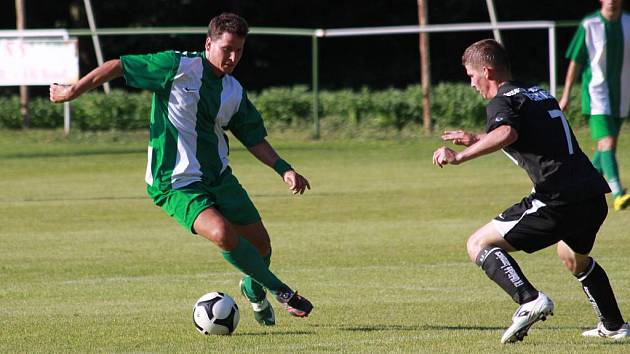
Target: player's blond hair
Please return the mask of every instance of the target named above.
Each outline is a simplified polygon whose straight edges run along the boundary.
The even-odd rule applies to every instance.
[[[505,49],[500,43],[492,39],[485,39],[474,43],[465,50],[462,59],[462,65],[468,65],[476,68],[480,68],[484,66],[491,67],[498,71],[509,73],[511,71],[509,58]]]

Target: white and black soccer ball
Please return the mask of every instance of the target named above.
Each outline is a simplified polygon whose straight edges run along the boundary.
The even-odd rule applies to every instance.
[[[209,292],[198,299],[193,308],[193,322],[198,331],[206,335],[228,335],[234,332],[239,322],[240,317],[238,307],[234,300],[227,294],[219,292]]]

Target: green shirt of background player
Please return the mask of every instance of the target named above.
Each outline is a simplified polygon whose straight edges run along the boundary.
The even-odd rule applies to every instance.
[[[600,10],[585,17],[578,28],[565,55],[570,61],[566,76],[564,90],[559,103],[561,109],[566,112],[569,105],[571,87],[581,71],[582,87],[582,112],[587,116],[592,138],[597,142],[597,149],[592,159],[593,164],[606,178],[612,190],[614,199],[613,206],[616,211],[624,209],[630,204],[630,196],[622,186],[616,156],[616,148],[621,125],[630,107],[630,37],[623,34],[630,33],[630,15],[622,11],[622,0],[600,0],[601,6]]]
[[[265,138],[266,132],[260,115],[248,99],[244,89],[231,74],[241,59],[248,30],[247,22],[237,14],[224,13],[210,20],[204,51],[191,53],[170,51],[144,55],[128,55],[106,62],[86,75],[73,85],[50,85],[50,101],[63,102],[73,100],[85,92],[113,79],[123,76],[128,85],[153,91],[146,181],[148,192],[155,202],[187,229],[211,241],[220,248],[225,259],[245,274],[240,284],[241,291],[252,304],[256,320],[263,325],[275,325],[275,316],[264,289],[270,290],[289,313],[298,317],[306,317],[312,309],[312,304],[277,278],[269,269],[271,254],[270,238],[255,207],[227,164],[229,147],[225,130],[230,130],[256,158],[276,171],[294,194],[303,194],[310,186],[308,181],[279,156]]]

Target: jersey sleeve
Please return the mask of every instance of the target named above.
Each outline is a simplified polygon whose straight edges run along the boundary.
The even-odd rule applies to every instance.
[[[178,55],[173,51],[159,52],[161,53],[138,55],[125,55],[120,58],[123,67],[124,77],[128,85],[134,87],[148,90],[159,93],[170,89],[169,84],[176,73],[179,61]]]
[[[566,52],[565,57],[581,65],[584,65],[588,64],[588,55],[585,38],[586,33],[585,27],[581,23],[573,37]]]
[[[243,96],[238,110],[228,124],[228,128],[241,143],[247,147],[253,146],[259,143],[267,136],[267,132],[260,114],[248,98],[244,90],[243,92]]]
[[[520,116],[514,108],[512,100],[506,97],[496,97],[491,100],[486,109],[487,113],[486,133],[488,133],[502,125],[508,125],[515,129],[518,133],[520,126]]]

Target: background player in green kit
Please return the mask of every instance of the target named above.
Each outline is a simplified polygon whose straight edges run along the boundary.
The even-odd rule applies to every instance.
[[[613,193],[613,206],[615,210],[622,210],[630,205],[630,196],[622,186],[616,156],[616,147],[621,125],[628,112],[630,105],[630,36],[624,37],[624,33],[630,33],[630,15],[622,11],[622,0],[600,0],[601,6],[600,10],[585,17],[578,28],[565,55],[571,60],[566,75],[564,90],[559,103],[561,109],[565,112],[569,104],[571,87],[578,73],[582,72],[582,112],[587,115],[592,138],[597,142],[597,150],[593,156],[592,161],[597,170],[605,176]]]
[[[268,289],[289,313],[298,317],[307,317],[313,308],[311,303],[277,278],[269,269],[271,254],[270,238],[255,207],[229,167],[228,162],[229,145],[224,131],[229,130],[258,159],[275,170],[295,194],[303,194],[310,186],[308,181],[280,158],[265,138],[267,134],[260,114],[248,99],[244,89],[231,74],[241,58],[248,30],[247,22],[236,14],[224,13],[211,19],[203,52],[183,52],[171,51],[142,55],[126,55],[106,62],[71,86],[50,85],[50,98],[54,103],[73,100],[85,92],[115,78],[124,76],[127,85],[153,91],[146,179],[148,193],[155,202],[187,229],[208,239],[220,248],[225,259],[245,274],[240,284],[241,291],[251,302],[256,319],[261,325],[275,325],[275,316],[264,289]]]

